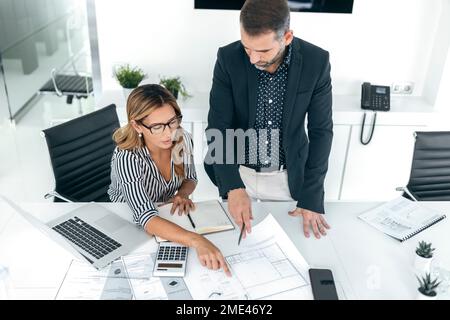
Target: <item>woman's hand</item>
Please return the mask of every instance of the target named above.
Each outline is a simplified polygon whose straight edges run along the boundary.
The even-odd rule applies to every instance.
[[[209,269],[217,270],[222,268],[227,276],[231,277],[231,273],[225,259],[220,251],[217,247],[204,237],[200,235],[196,235],[193,241],[191,246],[195,248],[199,259],[201,264]]]
[[[193,202],[187,197],[185,197],[180,195],[176,195],[172,198],[171,202],[173,203],[170,212],[172,214],[174,214],[178,208],[178,215],[182,215],[183,213],[188,214],[190,211],[195,210],[195,206]]]

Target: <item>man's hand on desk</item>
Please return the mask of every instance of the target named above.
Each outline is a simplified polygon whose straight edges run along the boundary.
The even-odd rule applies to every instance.
[[[182,215],[183,213],[187,214],[191,211],[195,210],[195,204],[186,196],[187,197],[180,195],[176,194],[170,201],[168,201],[173,203],[171,208],[170,213],[173,214],[178,210],[178,215]]]
[[[235,222],[241,230],[243,222],[245,224],[245,229],[242,238],[246,238],[246,233],[251,233],[251,221],[253,218],[250,199],[245,189],[239,188],[241,189],[234,189],[228,192],[228,207],[229,211]]]
[[[306,237],[309,238],[310,234],[310,228],[312,228],[314,234],[317,239],[321,239],[321,235],[326,236],[326,229],[330,229],[330,227],[323,216],[323,214],[318,213],[305,209],[301,208],[297,208],[289,212],[289,215],[294,216],[302,216],[303,220],[303,230]]]

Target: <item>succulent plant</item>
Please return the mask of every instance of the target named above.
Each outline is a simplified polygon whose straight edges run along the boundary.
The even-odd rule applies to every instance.
[[[432,245],[431,243],[427,243],[424,241],[420,241],[417,248],[416,249],[416,254],[424,258],[431,258],[433,255],[433,251],[436,249],[431,247]]]
[[[441,282],[437,282],[438,279],[431,280],[431,276],[430,273],[426,273],[424,277],[421,278],[417,277],[418,280],[420,285],[418,289],[421,293],[427,296],[433,297],[437,295],[435,289],[439,286]]]

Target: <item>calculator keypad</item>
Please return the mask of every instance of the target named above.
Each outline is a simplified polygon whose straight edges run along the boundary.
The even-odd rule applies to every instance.
[[[159,260],[178,261],[182,261],[186,260],[187,248],[188,247],[176,246],[160,246],[158,253],[157,259]]]

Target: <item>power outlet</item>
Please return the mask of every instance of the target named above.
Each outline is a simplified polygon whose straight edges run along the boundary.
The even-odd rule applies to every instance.
[[[414,85],[414,83],[412,82],[394,82],[391,87],[391,93],[394,94],[407,94],[409,95],[413,93]]]

